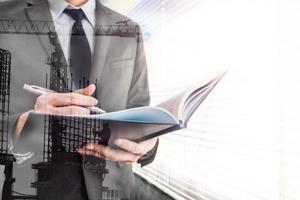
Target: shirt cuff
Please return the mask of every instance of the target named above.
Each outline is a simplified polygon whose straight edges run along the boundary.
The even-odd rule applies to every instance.
[[[152,150],[149,151],[138,159],[137,163],[141,164],[141,167],[143,167],[151,163],[152,163],[156,156],[157,151],[159,143],[159,139],[158,139],[155,145]]]

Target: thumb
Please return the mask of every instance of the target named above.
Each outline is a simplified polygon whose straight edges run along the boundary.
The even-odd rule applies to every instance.
[[[74,91],[76,92],[74,93],[78,93],[83,95],[90,96],[95,92],[96,88],[95,84],[91,84],[85,88]]]

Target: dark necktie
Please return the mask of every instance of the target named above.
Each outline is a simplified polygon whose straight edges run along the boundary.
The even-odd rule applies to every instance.
[[[91,69],[92,65],[92,61],[91,50],[88,41],[87,37],[82,24],[82,20],[85,16],[84,12],[80,9],[66,9],[65,8],[64,13],[68,14],[75,22],[72,28],[72,32],[70,40],[70,68],[72,76],[73,81],[74,81],[76,87],[79,88],[85,87],[88,83]]]

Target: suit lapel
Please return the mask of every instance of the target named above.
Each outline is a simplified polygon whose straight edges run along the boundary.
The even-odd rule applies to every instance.
[[[33,1],[31,0],[27,0],[31,3],[27,2],[30,6],[26,8],[25,12],[29,21],[33,24],[35,31],[39,33],[41,32],[44,34],[36,34],[36,36],[41,45],[49,59],[52,55],[56,48],[62,55],[63,53],[55,27],[50,10],[47,0],[37,0]],[[71,80],[71,76],[69,68],[67,64],[65,56],[63,54],[63,65],[67,67],[67,73],[65,79],[66,85],[69,85],[70,88],[70,82],[67,80]],[[49,39],[49,35],[48,35],[50,32],[55,36],[58,43],[56,47],[52,44],[51,44]]]
[[[101,80],[102,74],[105,64],[107,61],[107,54],[109,50],[111,38],[111,36],[95,36],[95,42],[93,60],[93,65],[91,73],[90,80],[97,80],[99,84]],[[100,28],[100,26],[112,25],[112,20],[110,16],[110,14],[103,6],[100,2],[96,1],[96,24],[95,31]]]
[[[44,31],[48,29],[55,32],[55,28],[47,2],[42,0],[43,1],[30,1],[30,6],[25,9],[26,14],[29,22],[33,24],[32,25],[36,32]],[[48,37],[43,36],[39,34],[36,35],[36,36],[43,48],[46,54],[49,58],[54,49],[53,47],[49,42]]]

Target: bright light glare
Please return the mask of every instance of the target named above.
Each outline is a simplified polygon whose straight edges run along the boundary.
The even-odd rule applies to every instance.
[[[158,28],[154,30],[152,36],[146,43],[147,56],[149,65],[152,100],[152,104],[156,104],[187,86],[200,81],[206,76],[220,68],[230,70],[225,78],[201,106],[190,121],[188,129],[161,137],[161,142],[156,160],[153,164],[143,169],[136,168],[136,172],[147,178],[155,184],[159,184],[164,190],[177,197],[182,196],[186,199],[208,198],[209,199],[260,200],[264,199],[273,200],[279,199],[292,200],[300,199],[300,174],[298,170],[300,166],[299,156],[300,152],[300,124],[297,116],[300,112],[300,86],[299,82],[300,70],[300,4],[296,1],[265,0],[257,1],[235,0],[231,1],[223,0],[191,1],[194,7],[190,7],[171,19],[167,18],[168,8],[161,17]],[[185,0],[187,8],[189,3]]]

